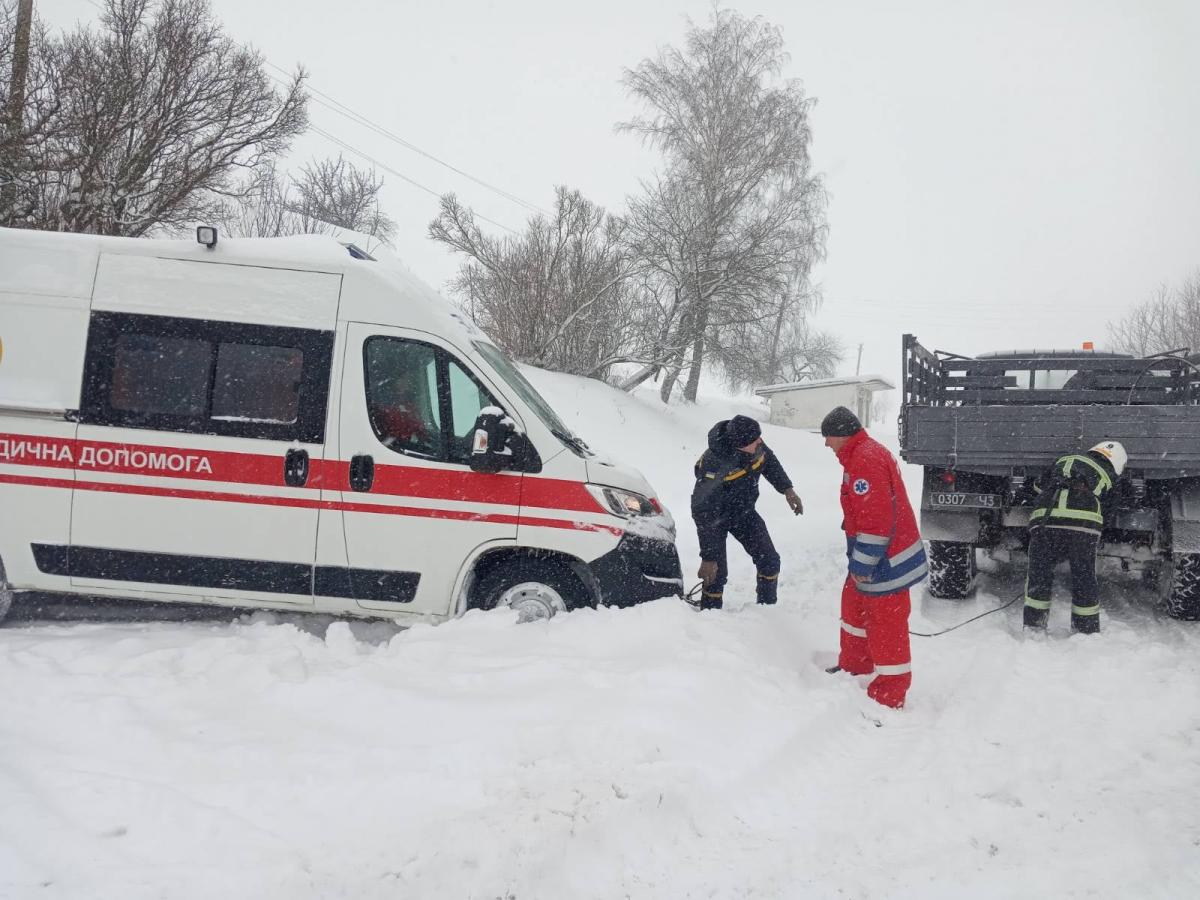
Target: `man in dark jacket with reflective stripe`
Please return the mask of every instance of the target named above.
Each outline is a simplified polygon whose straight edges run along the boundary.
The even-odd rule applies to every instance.
[[[1099,629],[1099,599],[1096,572],[1096,552],[1104,524],[1103,500],[1113,489],[1127,462],[1127,452],[1118,441],[1103,441],[1085,453],[1061,456],[1033,485],[1038,492],[1030,518],[1028,571],[1025,594],[1024,623],[1027,628],[1046,628],[1051,605],[1054,567],[1064,559],[1069,561],[1072,579],[1072,629],[1082,633],[1096,633]]]
[[[777,457],[762,441],[760,423],[746,416],[739,415],[729,420],[719,422],[708,432],[709,448],[696,463],[694,470],[696,480],[692,496],[692,514],[697,526],[702,563],[698,574],[703,583],[701,609],[718,609],[722,608],[724,587],[728,576],[726,553],[727,535],[732,535],[750,555],[757,569],[757,603],[772,604],[776,602],[780,560],[764,521],[754,508],[759,495],[758,480],[764,476],[777,491],[783,494],[796,516],[803,512],[802,503]]]

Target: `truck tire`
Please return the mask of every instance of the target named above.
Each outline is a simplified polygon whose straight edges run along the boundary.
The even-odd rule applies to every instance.
[[[1173,559],[1171,589],[1167,599],[1167,613],[1176,619],[1195,621],[1200,619],[1200,554],[1175,554]]]
[[[6,576],[2,560],[0,563],[0,623],[2,623],[10,611],[13,600],[13,593],[6,579]]]
[[[944,541],[928,541],[929,576],[929,592],[932,597],[944,599],[964,599],[974,590],[976,573],[975,548],[971,543]]]
[[[517,611],[521,622],[549,618],[559,613],[590,605],[588,592],[577,576],[565,566],[549,561],[524,558],[516,558],[498,565],[482,578],[474,591],[473,607],[488,610],[501,606],[509,606]]]

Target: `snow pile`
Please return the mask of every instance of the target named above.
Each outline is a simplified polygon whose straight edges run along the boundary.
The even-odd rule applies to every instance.
[[[1068,605],[1056,602],[1048,641],[1021,640],[1019,604],[938,639],[914,639],[915,680],[908,710],[891,713],[865,701],[862,680],[825,675],[837,638],[837,601],[845,558],[836,503],[841,470],[818,436],[766,427],[764,432],[805,499],[806,515],[796,520],[767,485],[760,503],[784,559],[778,608],[754,607],[752,569],[740,550],[731,547],[730,609],[698,615],[672,599],[625,610],[588,610],[518,627],[503,610],[401,632],[388,625],[262,615],[236,622],[11,623],[0,632],[0,896],[62,898],[372,898],[963,897],[1200,897],[1200,628],[1157,618],[1133,583],[1107,580],[1104,631],[1097,637],[1066,637]],[[713,421],[749,407],[720,402],[664,410],[651,395],[627,397],[578,379],[533,373],[568,425],[595,446],[642,469],[677,516],[688,583],[698,562],[687,506],[691,469]],[[915,598],[914,630],[935,630],[1007,601],[1021,591],[1020,574],[984,576],[980,597],[962,604]]]

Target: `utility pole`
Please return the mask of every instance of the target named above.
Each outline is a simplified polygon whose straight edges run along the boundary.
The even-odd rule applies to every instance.
[[[0,187],[0,216],[8,217],[16,198],[15,171],[18,155],[18,149],[24,124],[25,97],[33,8],[33,0],[18,0],[12,66],[7,107],[4,118],[7,132],[3,139],[7,147],[2,171],[8,175]]]
[[[860,373],[862,352],[863,350],[863,343],[858,344],[858,353],[856,365],[856,370],[855,374],[857,377]]]

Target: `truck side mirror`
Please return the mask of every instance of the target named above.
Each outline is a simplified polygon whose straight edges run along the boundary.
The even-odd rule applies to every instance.
[[[503,410],[496,407],[487,407],[481,411],[475,423],[471,446],[470,467],[475,472],[494,473],[513,466],[514,462],[512,449],[509,445],[515,433],[515,429],[512,421]]]

